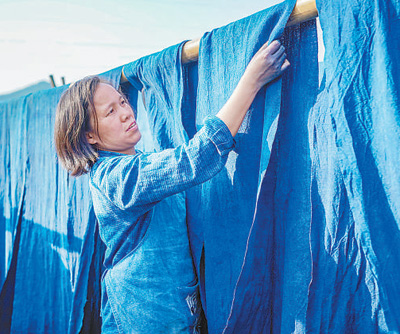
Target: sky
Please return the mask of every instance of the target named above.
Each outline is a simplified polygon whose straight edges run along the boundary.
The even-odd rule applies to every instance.
[[[0,0],[0,96],[44,80],[49,81],[49,75],[53,74],[57,85],[61,85],[61,76],[65,77],[67,83],[80,79],[87,75],[97,74],[125,64],[183,41],[200,37],[206,32],[229,23],[278,3],[283,0],[253,0],[249,1],[237,0],[121,0],[115,1],[95,0],[77,0],[51,1],[33,0],[29,1],[13,0]]]

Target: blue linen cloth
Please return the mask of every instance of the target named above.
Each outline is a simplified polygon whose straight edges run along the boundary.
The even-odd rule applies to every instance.
[[[1,198],[0,205],[0,224],[5,227],[6,243],[5,253],[1,248],[0,254],[6,261],[6,278],[1,290],[0,299],[0,332],[5,333],[77,333],[83,330],[95,332],[99,329],[98,296],[101,267],[102,247],[96,231],[96,221],[92,207],[87,176],[73,178],[57,163],[53,140],[54,119],[56,107],[61,95],[68,86],[42,91],[0,104],[1,121],[1,156],[4,163],[0,167]],[[100,75],[118,86],[121,73],[121,67]]]
[[[286,50],[291,66],[282,78],[282,88],[274,107],[279,108],[279,116],[275,128],[274,136],[268,135],[265,143],[270,151],[268,164],[261,162],[266,168],[262,175],[249,237],[246,241],[246,250],[239,277],[236,283],[228,318],[224,326],[224,333],[303,333],[306,314],[308,288],[311,277],[311,259],[309,241],[309,229],[311,216],[310,185],[311,164],[308,141],[308,116],[317,96],[318,83],[317,42],[315,22],[311,21],[291,28],[286,28],[283,37]],[[270,106],[266,112],[274,108]]]
[[[123,71],[130,84],[123,86],[125,89],[130,101],[138,113],[138,121],[142,126],[146,126],[146,130],[142,139],[138,144],[140,149],[146,153],[152,150],[159,151],[168,148],[174,148],[188,141],[188,137],[182,121],[185,115],[195,113],[195,109],[188,108],[188,104],[186,90],[186,84],[188,80],[185,69],[181,66],[181,58],[182,48],[185,42],[183,42],[165,49],[160,52],[144,57],[125,65]]]
[[[312,279],[309,286],[306,330],[311,333],[400,333],[400,250],[398,246],[400,241],[400,11],[400,0],[356,1],[339,0],[335,1],[317,0],[317,6],[324,35],[325,52],[324,67],[325,80],[317,102],[311,112],[309,122],[310,148],[312,163],[312,185],[311,189],[312,215],[310,234],[310,248],[312,256]]]
[[[100,234],[107,247],[105,258],[106,271],[103,282],[108,298],[108,311],[112,311],[119,333],[180,332],[194,333],[201,310],[198,294],[197,280],[190,251],[185,216],[181,214],[180,205],[184,205],[185,195],[181,192],[188,188],[208,180],[221,170],[234,143],[231,133],[225,124],[217,117],[207,118],[204,126],[189,142],[174,149],[167,149],[157,153],[139,153],[132,155],[100,151],[100,157],[90,171],[90,184],[94,207],[100,228]],[[103,319],[110,319],[110,314],[103,314]],[[109,324],[104,323],[104,330]]]
[[[229,328],[236,333],[261,333],[274,309],[272,301],[280,302],[278,298],[272,296],[274,290],[268,275],[277,271],[271,263],[277,261],[279,265],[302,269],[299,274],[300,278],[292,283],[286,283],[287,293],[283,301],[288,309],[285,313],[288,326],[294,326],[295,320],[294,310],[301,305],[301,292],[307,291],[310,274],[303,260],[309,258],[308,231],[309,213],[307,179],[309,175],[308,150],[308,139],[306,129],[308,111],[314,103],[318,87],[317,52],[317,40],[315,24],[303,25],[289,30],[283,35],[284,29],[296,1],[285,1],[277,5],[204,35],[200,43],[198,70],[196,125],[201,127],[201,118],[214,113],[224,104],[239,80],[251,58],[265,41],[283,38],[291,65],[284,77],[273,81],[258,93],[235,139],[237,143],[234,151],[230,153],[226,167],[222,172],[202,186],[188,191],[188,220],[191,240],[197,238],[204,242],[204,270],[199,279],[205,284],[202,293],[202,303],[207,315],[209,333],[222,333],[229,319]],[[282,205],[276,213],[266,213],[257,225],[253,240],[247,240],[253,222],[259,211],[271,204],[270,200],[256,204],[262,176],[279,166],[282,177],[271,177],[270,189],[281,187],[280,196]],[[293,225],[290,237],[302,240],[297,246],[288,242],[275,244],[272,231],[277,224],[269,219],[287,220]],[[275,256],[277,247],[287,248],[287,259]],[[252,265],[243,270],[240,283],[237,284],[245,256]],[[199,262],[201,247],[195,248],[195,259]],[[285,198],[291,210],[284,209]],[[300,256],[295,254],[296,250],[305,252]],[[278,148],[283,149],[278,153],[271,153]],[[279,153],[279,164],[275,161]],[[258,261],[259,256],[266,261]],[[235,292],[236,298],[232,307]],[[280,219],[275,218],[280,213]]]

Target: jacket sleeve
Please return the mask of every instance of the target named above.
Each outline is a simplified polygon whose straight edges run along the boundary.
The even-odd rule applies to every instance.
[[[158,153],[127,155],[113,157],[102,162],[92,170],[92,185],[96,187],[102,192],[117,206],[123,210],[142,207],[149,209],[154,204],[169,196],[183,191],[191,187],[204,182],[216,175],[225,165],[229,153],[234,146],[234,140],[228,128],[223,121],[216,117],[209,117],[202,128],[189,142],[174,149],[168,149]]]

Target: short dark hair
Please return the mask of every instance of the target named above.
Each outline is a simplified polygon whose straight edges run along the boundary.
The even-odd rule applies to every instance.
[[[70,85],[61,97],[56,110],[54,136],[57,155],[60,162],[65,169],[70,172],[72,176],[79,176],[88,172],[98,158],[98,153],[96,147],[88,142],[86,132],[94,130],[98,135],[98,121],[93,101],[94,95],[99,83],[106,83],[112,85],[104,80],[96,76],[91,76],[78,81]],[[92,129],[91,118],[93,121],[94,129]]]

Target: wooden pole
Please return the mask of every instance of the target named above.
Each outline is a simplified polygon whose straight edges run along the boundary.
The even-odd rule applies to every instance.
[[[288,22],[286,26],[288,27],[304,22],[308,21],[317,17],[318,13],[316,6],[316,0],[298,0],[289,18]],[[192,62],[197,61],[199,52],[200,37],[193,40],[186,42],[182,50],[182,56],[181,60],[183,64]],[[126,82],[127,80],[122,70],[121,83]]]
[[[289,18],[288,22],[286,26],[288,27],[304,22],[308,21],[317,17],[318,17],[318,12],[316,6],[316,0],[297,0],[297,2]]]

